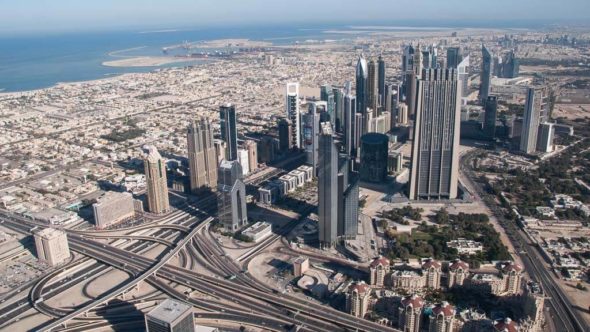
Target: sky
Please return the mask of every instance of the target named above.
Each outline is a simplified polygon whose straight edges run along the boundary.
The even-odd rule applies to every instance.
[[[405,22],[414,20],[463,21],[503,21],[524,22],[528,21],[567,22],[590,22],[590,0],[164,0],[0,0],[0,34],[11,34],[60,31],[71,31],[132,28],[169,28],[201,26],[253,24],[262,25],[297,23],[336,23]]]

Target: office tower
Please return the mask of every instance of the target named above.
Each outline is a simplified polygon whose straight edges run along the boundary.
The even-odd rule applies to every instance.
[[[461,104],[466,106],[467,102],[467,98],[470,93],[469,88],[470,84],[469,79],[469,74],[470,58],[468,54],[458,65],[457,68],[458,81],[459,80],[461,87],[461,95],[462,99]]]
[[[480,78],[480,86],[479,97],[481,101],[485,101],[489,95],[491,90],[491,82],[493,70],[492,66],[493,60],[493,56],[486,47],[482,43],[482,62]]]
[[[516,58],[514,50],[510,50],[505,56],[503,61],[502,68],[502,72],[500,77],[505,78],[515,78],[519,76],[519,68],[520,64],[518,59]]]
[[[424,306],[424,302],[422,298],[416,295],[411,295],[413,296],[408,296],[402,299],[399,309],[398,320],[398,326],[402,331],[407,332],[420,332],[420,327],[422,311]]]
[[[369,120],[369,125],[368,132],[371,133],[380,133],[384,134],[388,132],[391,128],[391,115],[387,112],[383,112],[381,115],[374,117],[371,116]]]
[[[135,208],[133,196],[127,192],[122,193],[118,192],[109,191],[97,199],[97,202],[92,205],[96,228],[102,229],[109,226],[131,218],[135,216]]]
[[[359,150],[361,141],[361,137],[365,127],[364,126],[364,116],[361,114],[357,112],[355,115],[354,126],[355,124],[354,135],[354,139],[353,139],[355,147],[352,158],[354,159],[358,158]]]
[[[344,116],[343,127],[344,141],[345,153],[350,156],[352,156],[356,150],[355,133],[356,128],[355,123],[357,113],[356,110],[356,97],[350,94],[346,94],[344,98]]]
[[[521,138],[520,143],[520,151],[527,154],[533,154],[536,150],[539,124],[543,122],[548,104],[548,97],[546,88],[542,87],[529,87],[527,93],[527,97],[525,105]]]
[[[459,47],[451,47],[447,49],[447,68],[457,68],[460,63],[461,63],[463,59],[462,58],[461,51]]]
[[[376,116],[379,112],[378,109],[378,101],[379,97],[378,92],[378,74],[376,65],[375,61],[371,60],[368,63],[368,69],[367,92],[367,107],[371,109]]]
[[[157,214],[168,212],[170,209],[167,184],[166,166],[162,157],[154,146],[148,147],[148,152],[147,156],[144,160],[144,169],[146,178],[148,205],[148,211]]]
[[[308,103],[308,112],[302,116],[303,128],[303,142],[302,146],[306,154],[306,162],[313,167],[313,173],[315,177],[317,175],[318,153],[318,142],[321,118],[322,113],[326,113],[327,103],[322,101]]]
[[[413,46],[412,45],[408,45],[404,47],[404,48],[402,56],[402,71],[405,72],[413,72],[414,70],[414,66],[415,50]]]
[[[385,276],[389,273],[390,267],[390,262],[386,257],[380,256],[371,263],[369,268],[370,272],[370,286],[383,287],[385,283]]]
[[[249,172],[255,172],[258,168],[258,157],[257,144],[255,141],[251,140],[247,140],[244,142],[244,146],[248,152]]]
[[[553,143],[555,129],[553,123],[544,122],[540,124],[538,129],[539,133],[538,134],[537,151],[544,153],[552,152],[554,148]]]
[[[213,138],[213,131],[208,120],[193,121],[188,128],[187,140],[190,184],[191,192],[195,193],[205,188],[215,188],[217,181],[217,168],[218,160]]]
[[[425,69],[417,83],[417,99],[414,133],[409,198],[413,200],[420,199],[453,199],[457,198],[458,174],[459,133],[460,123],[460,86],[457,79],[457,73],[455,69]]]
[[[343,89],[333,88],[334,101],[334,105],[335,121],[334,125],[337,133],[342,133],[343,129],[342,129],[344,121],[344,99],[345,95]]]
[[[50,228],[46,228],[34,233],[35,245],[38,259],[47,263],[51,266],[59,265],[67,262],[70,258],[70,254],[66,232],[61,230]]]
[[[247,224],[246,195],[246,187],[242,180],[243,176],[242,168],[237,161],[227,161],[225,160],[221,162],[219,170],[218,187],[219,196],[218,201],[218,213],[219,219],[226,231],[235,232]]]
[[[242,175],[245,176],[250,172],[249,165],[249,157],[248,150],[242,149],[238,149],[238,159],[237,159],[242,169]]]
[[[280,153],[285,153],[292,149],[292,136],[291,124],[289,120],[285,119],[280,119],[278,122],[279,145]]]
[[[335,105],[334,94],[331,86],[329,85],[322,85],[320,89],[320,100],[326,102],[327,106],[326,110],[329,115],[330,119],[330,121],[334,124],[336,123],[335,118],[336,120],[335,111]]]
[[[388,161],[387,170],[389,174],[395,174],[401,172],[403,165],[403,153],[398,151],[389,151],[388,154]]]
[[[493,76],[500,77],[502,77],[502,69],[503,65],[501,56],[495,56],[494,54],[493,59],[492,66],[492,70]]]
[[[359,193],[358,174],[351,171],[351,161],[350,157],[346,155],[339,156],[338,165],[338,204],[337,208],[338,216],[337,220],[338,220],[337,232],[338,237],[345,239],[354,239],[358,233],[359,199]]]
[[[429,332],[455,332],[455,308],[447,302],[443,300],[443,302],[436,305],[432,308],[432,314],[429,319]]]
[[[404,126],[408,124],[408,107],[405,103],[401,103],[398,105],[397,116],[397,124],[400,125]]]
[[[229,161],[237,160],[237,151],[238,147],[237,142],[237,130],[236,115],[235,106],[228,104],[220,107],[220,124],[221,136],[222,140],[226,142],[226,148],[225,159]]]
[[[286,89],[286,113],[287,117],[291,124],[291,148],[301,149],[301,137],[300,139],[301,131],[300,117],[299,102],[299,83],[288,83]]]
[[[318,180],[318,203],[319,225],[319,241],[321,247],[331,247],[337,243],[338,207],[338,153],[332,128],[330,122],[321,122],[321,131],[319,135],[319,143]]]
[[[385,62],[380,54],[378,61],[378,103],[380,108],[384,108],[385,106],[386,87],[385,78],[385,73],[386,71]]]
[[[366,114],[368,106],[368,97],[367,93],[368,81],[368,68],[367,63],[363,55],[361,54],[358,60],[356,68],[356,111],[364,116]],[[366,129],[362,130],[361,135],[365,133]],[[364,123],[362,127],[364,128]]]
[[[217,164],[218,164],[223,160],[225,159],[226,144],[223,140],[219,139],[214,139],[214,144],[217,160]]]
[[[346,311],[350,314],[356,317],[363,318],[366,314],[369,306],[371,289],[369,285],[362,281],[355,283],[351,285],[346,295]]]
[[[361,181],[377,183],[383,183],[387,177],[387,172],[388,152],[389,140],[386,135],[378,133],[369,133],[361,136],[361,147],[360,152],[361,156],[360,171],[360,177]]]
[[[258,158],[260,162],[265,163],[269,163],[273,162],[276,158],[276,152],[278,148],[278,142],[275,138],[267,136],[263,136],[258,142],[257,146],[258,150]]]
[[[495,137],[496,126],[497,114],[497,108],[498,104],[497,97],[492,95],[487,98],[484,105],[484,109],[485,111],[484,116],[484,120],[483,129],[485,137],[489,139],[494,139]]]
[[[194,332],[195,330],[194,315],[193,314],[192,305],[187,304],[176,300],[166,299],[155,308],[145,315],[146,332]]]

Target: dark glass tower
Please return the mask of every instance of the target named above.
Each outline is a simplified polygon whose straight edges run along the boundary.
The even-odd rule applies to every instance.
[[[385,97],[386,93],[385,78],[385,70],[386,72],[385,62],[382,57],[383,56],[379,56],[378,63],[378,87],[379,105],[382,110],[385,106]]]
[[[495,137],[496,126],[497,112],[497,105],[498,107],[497,97],[492,95],[488,97],[485,103],[484,123],[483,128],[485,137],[489,139],[494,139]]]
[[[480,82],[481,82],[480,86],[479,97],[482,102],[485,102],[490,93],[491,88],[491,84],[493,65],[493,56],[485,46],[486,45],[482,45],[482,64],[480,78]]]
[[[226,145],[226,152],[225,159],[229,161],[237,160],[237,132],[236,115],[235,106],[229,104],[220,107],[220,120],[221,138],[225,141]]]

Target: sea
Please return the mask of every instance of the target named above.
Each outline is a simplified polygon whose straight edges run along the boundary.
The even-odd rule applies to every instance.
[[[162,47],[185,43],[221,39],[232,39],[243,38],[253,40],[269,41],[275,44],[291,44],[298,41],[315,40],[336,40],[348,38],[354,38],[357,34],[337,34],[325,33],[330,30],[351,30],[351,25],[338,24],[315,26],[307,24],[302,25],[268,26],[247,26],[146,30],[138,29],[134,30],[74,33],[7,36],[0,36],[0,92],[25,91],[50,87],[61,82],[71,82],[92,80],[125,73],[154,71],[155,67],[114,67],[104,66],[102,62],[137,56],[163,56]],[[467,27],[455,22],[443,22],[436,26],[417,22],[401,25],[390,25],[382,23],[357,23],[357,27],[376,26],[387,26],[389,30],[406,31],[436,29],[445,28],[449,29]],[[156,67],[182,66],[183,62]],[[187,52],[179,48],[171,51],[170,56],[178,52]],[[366,29],[358,28],[358,34],[366,33]]]

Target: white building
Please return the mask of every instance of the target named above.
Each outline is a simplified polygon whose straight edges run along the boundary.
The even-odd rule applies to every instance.
[[[446,243],[449,248],[453,248],[457,250],[459,254],[467,254],[472,255],[483,251],[483,247],[482,243],[462,238],[460,238]]]
[[[35,233],[34,236],[36,249],[39,260],[46,261],[51,266],[55,266],[66,262],[70,259],[70,254],[66,232],[60,230],[51,228],[47,228]]]
[[[238,161],[242,167],[242,172],[244,176],[245,176],[250,173],[249,162],[249,155],[248,150],[242,149],[238,149]]]
[[[272,225],[266,222],[257,222],[243,231],[242,230],[242,235],[246,236],[250,238],[255,242],[258,242],[273,234],[272,233]]]
[[[135,203],[131,193],[106,192],[103,196],[99,197],[93,207],[96,228],[101,229],[120,222],[135,217]]]

